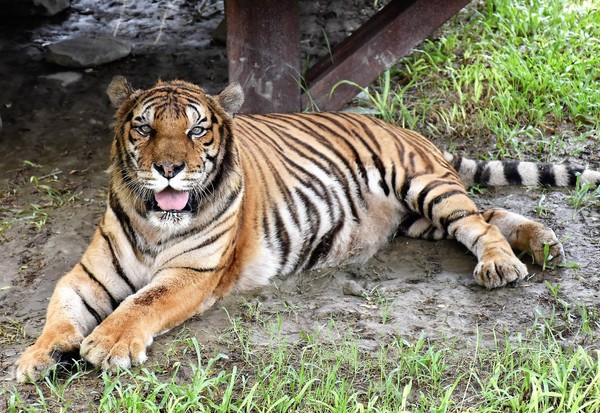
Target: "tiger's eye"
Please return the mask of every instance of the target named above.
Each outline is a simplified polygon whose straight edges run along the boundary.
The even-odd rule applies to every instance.
[[[197,126],[193,128],[188,132],[188,136],[191,138],[197,138],[202,136],[207,132],[205,128],[200,126]]]
[[[137,133],[138,133],[143,136],[148,136],[152,131],[152,129],[150,125],[145,124],[143,125],[137,126],[135,129]]]

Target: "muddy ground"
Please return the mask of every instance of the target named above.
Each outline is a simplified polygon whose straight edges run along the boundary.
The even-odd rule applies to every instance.
[[[135,85],[148,86],[158,79],[182,78],[203,85],[208,91],[217,92],[226,84],[227,75],[224,45],[212,40],[212,32],[221,19],[222,3],[213,8],[198,10],[198,2],[170,0],[168,7],[152,1],[153,6],[133,8],[124,1],[74,2],[72,11],[55,18],[21,20],[3,17],[0,26],[0,115],[4,124],[0,133],[0,216],[3,222],[0,251],[0,346],[0,377],[9,379],[11,367],[20,352],[37,337],[43,324],[48,299],[58,278],[79,260],[105,207],[110,129],[112,110],[104,93],[112,76],[123,73]],[[251,307],[282,317],[282,334],[293,342],[304,331],[316,331],[333,319],[361,336],[361,345],[367,349],[397,333],[410,340],[422,335],[433,340],[455,339],[458,348],[474,348],[478,333],[484,346],[493,343],[494,332],[515,336],[531,329],[538,314],[550,315],[554,301],[546,283],[559,284],[559,297],[574,309],[581,306],[597,310],[600,299],[600,212],[590,208],[576,213],[567,201],[568,190],[544,192],[538,189],[518,188],[486,191],[476,197],[480,207],[504,207],[545,222],[563,239],[568,260],[579,265],[578,269],[546,270],[531,265],[529,279],[517,286],[488,291],[475,284],[471,273],[477,261],[462,246],[450,241],[434,243],[398,238],[363,266],[326,270],[274,280],[270,287],[227,298],[202,315],[186,323],[190,333],[210,348],[219,347],[219,335],[231,327],[227,314],[235,317]],[[113,33],[133,43],[134,53],[125,59],[88,70],[70,70],[44,62],[42,46],[75,33]],[[321,26],[327,26],[332,43],[374,11],[368,8],[356,8],[353,15],[311,9],[304,15],[303,49],[310,55],[324,50]],[[149,354],[151,361],[178,332],[179,328],[157,339]],[[564,338],[577,341],[568,328],[569,319],[564,318]],[[545,212],[540,218],[534,210],[543,195]],[[73,83],[52,78],[62,72],[73,72],[61,79],[74,79]],[[580,344],[599,347],[589,340]],[[125,13],[130,20],[118,20]],[[96,3],[108,7],[103,12]],[[336,3],[320,2],[324,7]],[[25,337],[17,326],[23,326]]]

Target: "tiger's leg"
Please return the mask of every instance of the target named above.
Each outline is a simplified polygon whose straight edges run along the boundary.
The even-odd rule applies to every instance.
[[[478,264],[474,271],[474,276],[477,282],[487,288],[496,288],[521,279],[527,275],[527,268],[514,254],[508,241],[501,232],[499,228],[486,222],[460,182],[454,179],[449,174],[437,175],[424,174],[410,179],[398,193],[404,195],[403,202],[417,217],[426,218],[438,231],[437,236],[441,238],[444,233],[465,245],[478,259]],[[408,229],[413,227],[414,223]]]
[[[127,368],[133,363],[140,363],[146,360],[146,349],[152,342],[154,337],[174,327],[211,306],[216,300],[214,293],[222,275],[211,269],[194,269],[187,267],[169,267],[158,271],[153,279],[148,285],[129,297],[90,334],[84,340],[81,346],[81,355],[87,360],[105,370],[114,370],[118,368]]]
[[[529,253],[533,258],[535,263],[542,265],[546,259],[552,264],[559,264],[563,262],[565,258],[563,248],[560,242],[552,229],[540,223],[531,220],[519,214],[513,213],[503,209],[496,208],[487,210],[482,213],[484,219],[489,223],[498,227],[510,244],[513,249]]]
[[[85,336],[116,308],[118,300],[131,293],[130,287],[119,279],[112,266],[112,261],[105,254],[104,241],[97,230],[90,246],[79,263],[58,282],[51,297],[47,312],[45,325],[41,334],[34,344],[25,350],[16,363],[16,379],[21,382],[38,380],[46,376],[50,369],[54,368],[62,354],[77,350]]]
[[[408,213],[401,221],[397,230],[397,235],[400,235],[416,239],[431,240],[440,240],[448,238],[448,234],[442,229],[438,228],[428,219],[412,213]]]

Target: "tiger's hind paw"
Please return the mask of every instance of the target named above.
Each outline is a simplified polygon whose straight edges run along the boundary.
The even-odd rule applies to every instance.
[[[489,289],[501,287],[513,282],[519,281],[526,277],[528,273],[526,265],[521,262],[514,254],[503,252],[496,252],[492,255],[482,257],[474,271],[475,280],[481,285]]]
[[[553,265],[557,265],[563,263],[565,260],[565,255],[562,245],[556,236],[553,230],[541,224],[537,224],[529,230],[528,239],[528,252],[533,258],[535,264],[542,265],[548,264]]]

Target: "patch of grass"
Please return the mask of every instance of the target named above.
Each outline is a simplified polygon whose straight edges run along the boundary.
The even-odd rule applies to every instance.
[[[600,206],[600,187],[590,183],[585,184],[581,184],[580,176],[577,176],[576,184],[574,189],[566,199],[570,203],[574,210],[574,215],[586,208],[593,206],[597,207]]]
[[[79,195],[71,192],[70,190],[61,188],[62,184],[59,180],[58,176],[63,173],[59,170],[55,170],[45,175],[31,175],[29,181],[31,186],[20,187],[0,193],[0,198],[5,206],[0,207],[0,236],[15,225],[19,224],[30,225],[38,229],[45,226],[51,210],[59,208],[67,204],[72,204],[77,200]],[[19,205],[17,199],[32,191],[31,197],[35,198],[35,202],[30,202],[25,205]],[[42,166],[29,161],[22,162],[26,168],[33,168],[38,169]]]
[[[18,343],[22,341],[25,337],[24,324],[11,317],[5,316],[0,319],[0,344],[4,345]]]
[[[558,308],[554,316],[539,316],[535,326],[523,337],[496,336],[495,345],[459,351],[451,341],[432,342],[424,338],[408,340],[395,335],[374,351],[360,348],[360,337],[345,326],[330,322],[325,328],[292,342],[282,335],[277,321],[266,322],[260,329],[269,339],[258,342],[251,339],[258,332],[247,329],[257,323],[249,322],[247,326],[242,318],[231,320],[230,343],[226,351],[210,356],[194,337],[184,339],[185,345],[181,350],[189,356],[176,361],[112,374],[103,373],[100,378],[77,369],[66,379],[52,378],[36,385],[33,393],[26,394],[23,388],[9,386],[2,393],[5,412],[43,412],[70,411],[75,406],[89,406],[90,411],[107,412],[336,412],[538,412],[547,411],[592,412],[600,409],[600,367],[597,355],[581,346],[564,347],[556,321]],[[571,319],[572,327],[577,326],[575,334],[583,335],[598,331],[598,309],[578,307],[576,316]],[[97,391],[82,393],[74,390],[92,380]],[[558,298],[560,289],[552,287]]]
[[[486,0],[474,3],[441,30],[438,38],[426,41],[381,78],[370,98],[383,117],[410,128],[419,130],[432,138],[441,137],[462,146],[468,142],[486,149],[488,158],[522,157],[551,160],[583,152],[597,153],[600,103],[599,75],[597,69],[600,64],[600,5],[596,2],[581,0],[535,0],[523,3],[506,0]],[[381,108],[382,98],[388,105]]]

